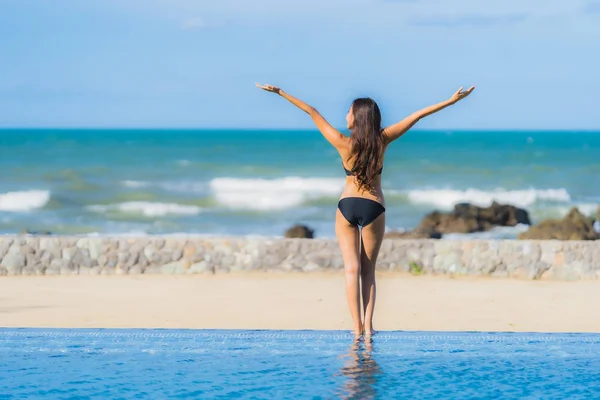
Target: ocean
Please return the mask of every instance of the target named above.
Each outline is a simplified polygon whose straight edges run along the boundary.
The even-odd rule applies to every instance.
[[[344,184],[344,174],[339,156],[317,131],[245,130],[150,130],[6,129],[0,132],[0,234],[14,234],[25,230],[50,232],[54,234],[123,235],[183,234],[229,236],[282,236],[285,230],[295,224],[305,224],[314,229],[316,237],[334,237],[335,208]],[[594,215],[600,200],[600,132],[414,131],[395,142],[387,152],[382,179],[387,205],[387,230],[413,229],[425,214],[434,210],[450,210],[456,203],[465,202],[486,206],[495,200],[527,209],[534,223],[549,217],[561,217],[576,205],[585,214]],[[482,237],[513,238],[526,227],[520,226],[471,235]]]

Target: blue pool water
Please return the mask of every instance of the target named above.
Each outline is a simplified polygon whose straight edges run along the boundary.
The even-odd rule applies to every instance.
[[[354,398],[358,399],[379,398],[443,399],[495,398],[561,399],[600,398],[600,335],[582,334],[454,333],[394,332],[379,333],[370,341],[356,343],[348,333],[320,331],[69,330],[22,329],[0,329],[0,399],[23,398],[152,398]]]

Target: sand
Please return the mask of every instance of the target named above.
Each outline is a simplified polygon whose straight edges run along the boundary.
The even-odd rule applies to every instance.
[[[0,326],[6,327],[123,328],[291,329],[328,330],[350,330],[351,324],[344,291],[344,275],[339,273],[285,274],[252,273],[215,276],[117,276],[0,277]],[[457,278],[384,274],[378,275],[378,295],[374,325],[377,330],[557,332],[600,332],[600,320],[595,306],[600,303],[600,283],[592,281],[558,282],[479,278]]]

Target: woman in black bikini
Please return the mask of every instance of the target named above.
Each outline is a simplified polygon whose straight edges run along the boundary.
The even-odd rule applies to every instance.
[[[381,128],[381,114],[377,105],[371,98],[361,98],[354,101],[346,117],[347,127],[351,132],[349,137],[344,135],[328,123],[316,109],[274,86],[256,84],[261,89],[278,94],[310,115],[317,127],[323,135],[339,152],[346,175],[346,185],[338,204],[335,227],[344,263],[346,276],[346,293],[356,335],[373,335],[373,315],[376,295],[375,272],[376,259],[383,240],[385,228],[385,204],[381,184],[381,176],[385,151],[388,145],[411,129],[420,119],[435,113],[467,97],[474,90],[474,86],[464,92],[462,87],[449,99],[416,112],[399,122],[384,129]],[[360,303],[361,286],[362,290],[364,326],[361,318]]]

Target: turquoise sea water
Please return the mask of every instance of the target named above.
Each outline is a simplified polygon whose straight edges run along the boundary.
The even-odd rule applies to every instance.
[[[281,399],[313,398],[392,399],[600,399],[600,335],[593,334],[390,332],[380,332],[371,341],[355,343],[349,333],[330,331],[239,331],[0,329],[0,398],[71,399],[77,398],[120,399],[147,398],[155,399],[230,398]]]
[[[280,235],[292,224],[303,223],[315,228],[317,236],[332,236],[335,207],[344,183],[344,175],[337,152],[316,131],[136,130],[0,130],[0,233],[15,233],[25,229],[63,234],[131,234]],[[387,225],[389,229],[413,228],[421,217],[434,209],[449,209],[457,202],[468,201],[482,206],[495,200],[529,209],[534,222],[546,217],[564,215],[571,206],[578,206],[584,213],[593,215],[600,200],[600,132],[429,132],[413,131],[393,144],[387,153],[383,176],[387,205]],[[488,236],[513,237],[521,228],[493,230]]]

